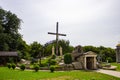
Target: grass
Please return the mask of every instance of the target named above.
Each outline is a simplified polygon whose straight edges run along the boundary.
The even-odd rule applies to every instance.
[[[76,71],[64,71],[66,72],[59,71],[52,73],[49,72],[51,71],[41,71],[37,72],[33,71],[25,71],[17,70],[9,69],[6,67],[0,67],[0,80],[120,80],[120,78],[118,78],[104,74],[98,73],[99,72],[86,71],[82,70]]]
[[[111,65],[116,66],[117,66],[117,69],[115,70],[120,71],[120,63],[111,63]]]

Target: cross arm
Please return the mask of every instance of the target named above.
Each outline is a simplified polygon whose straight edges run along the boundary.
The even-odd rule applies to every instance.
[[[58,33],[59,34],[55,33],[49,32],[47,33],[50,34],[55,35],[66,36],[66,34],[62,34]]]
[[[48,34],[56,35],[56,33],[48,32]]]

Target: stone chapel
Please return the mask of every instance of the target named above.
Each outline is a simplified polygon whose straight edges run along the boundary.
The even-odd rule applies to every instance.
[[[76,47],[75,47],[74,51],[71,53],[72,57],[73,63],[72,63],[75,69],[83,69],[88,70],[91,69],[89,70],[93,69],[97,69],[97,58],[96,60],[97,54],[91,51],[86,52],[84,53],[81,46],[80,45]]]

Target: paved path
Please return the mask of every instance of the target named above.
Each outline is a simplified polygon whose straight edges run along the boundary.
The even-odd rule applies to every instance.
[[[95,71],[98,72],[110,75],[117,77],[119,77],[120,79],[120,72],[117,71],[107,70],[100,69]]]

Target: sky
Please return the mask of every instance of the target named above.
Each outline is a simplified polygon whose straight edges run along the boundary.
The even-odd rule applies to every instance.
[[[118,43],[120,43],[120,0],[0,0],[0,7],[8,11],[10,11],[18,16],[18,18],[22,19],[21,28],[22,29],[18,31],[23,35],[23,39],[29,44],[33,42],[34,41],[36,41],[42,44],[46,44],[45,43],[55,39],[57,38],[53,35],[49,35],[48,32],[56,32],[56,22],[59,22],[59,33],[62,33],[68,35],[66,36],[59,36],[59,39],[63,39],[68,40],[70,41],[70,45],[75,46],[79,45],[84,46],[88,45],[97,46],[102,46],[115,48]]]

